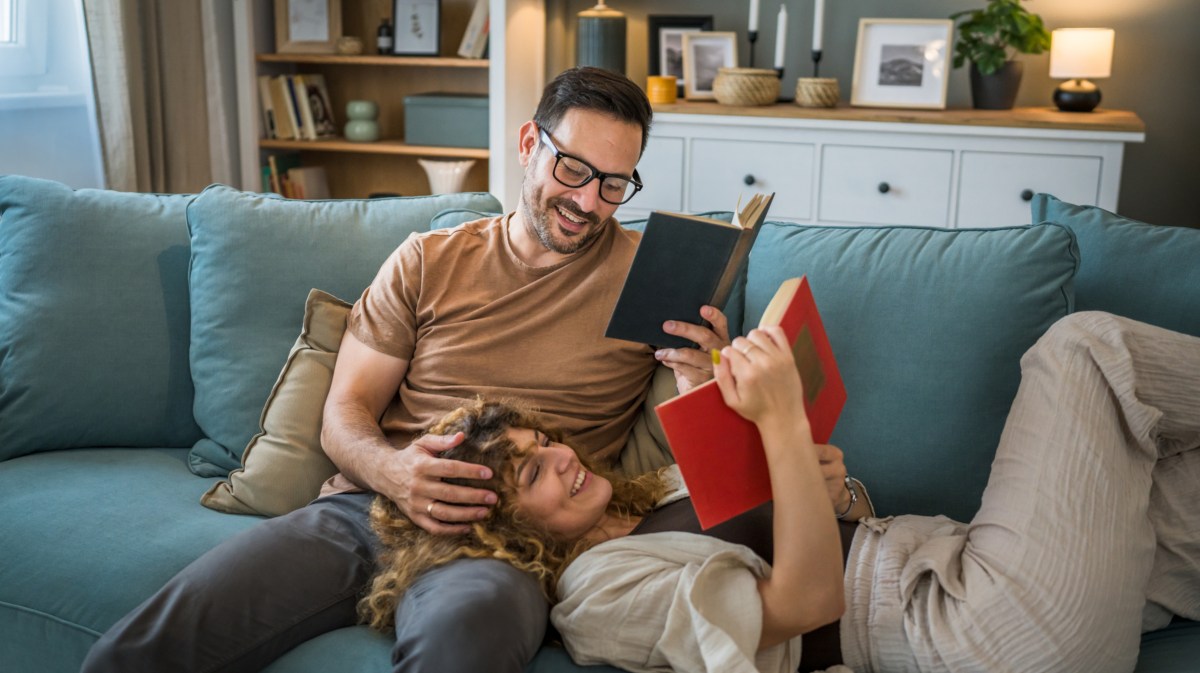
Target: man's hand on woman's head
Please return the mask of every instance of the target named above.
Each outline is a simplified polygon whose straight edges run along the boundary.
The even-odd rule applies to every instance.
[[[487,479],[492,476],[489,468],[471,463],[440,458],[440,454],[461,443],[464,435],[459,432],[451,435],[424,435],[402,450],[396,451],[385,476],[392,488],[379,492],[396,503],[404,514],[420,527],[434,534],[458,534],[470,531],[470,523],[487,517],[489,507],[496,503],[497,495],[489,490],[445,483],[444,478]]]
[[[719,350],[731,344],[726,317],[721,311],[711,306],[703,306],[700,313],[701,317],[711,325],[711,329],[698,325],[682,321],[669,321],[664,324],[664,332],[687,339],[697,344],[698,348],[659,349],[656,353],[656,358],[674,371],[679,393],[683,393],[713,377],[713,366],[710,352],[715,349]]]

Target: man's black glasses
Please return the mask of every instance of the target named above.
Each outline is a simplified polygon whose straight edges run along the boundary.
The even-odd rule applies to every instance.
[[[539,129],[541,141],[555,154],[555,160],[552,175],[562,185],[573,188],[581,187],[596,179],[600,180],[599,196],[603,201],[615,205],[620,205],[627,202],[643,188],[638,171],[634,170],[632,177],[600,172],[583,160],[562,152],[558,149],[545,129]]]

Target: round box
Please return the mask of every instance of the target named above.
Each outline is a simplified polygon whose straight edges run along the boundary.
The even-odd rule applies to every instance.
[[[802,78],[797,79],[795,94],[795,103],[802,107],[825,108],[835,107],[839,100],[839,87],[837,78]]]
[[[775,70],[754,68],[720,68],[713,84],[713,91],[718,103],[726,105],[753,106],[774,104],[778,100],[780,91],[780,79]]]

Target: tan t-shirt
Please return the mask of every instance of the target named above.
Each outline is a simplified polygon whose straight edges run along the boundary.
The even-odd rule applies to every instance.
[[[360,341],[377,351],[410,361],[404,381],[380,420],[382,429],[395,446],[404,447],[432,422],[474,396],[519,398],[538,408],[547,422],[564,432],[567,443],[605,462],[612,462],[625,443],[657,363],[649,346],[602,336],[641,236],[612,223],[586,248],[554,266],[530,268],[517,257],[506,234],[511,214],[467,223],[456,228],[411,235],[388,259],[352,310],[347,327]],[[322,495],[353,489],[347,478],[337,474],[324,488]]]

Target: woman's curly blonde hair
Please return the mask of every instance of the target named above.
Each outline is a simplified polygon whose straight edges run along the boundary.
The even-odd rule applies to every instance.
[[[520,515],[516,499],[516,459],[527,450],[517,446],[506,434],[511,427],[538,430],[559,442],[562,438],[552,429],[545,427],[535,412],[517,402],[477,399],[444,416],[427,430],[427,434],[445,435],[463,431],[464,441],[442,454],[444,458],[486,465],[494,475],[489,480],[445,479],[449,483],[490,489],[497,493],[498,501],[485,519],[473,523],[471,532],[458,535],[433,535],[416,525],[389,498],[376,497],[370,512],[371,523],[381,545],[377,573],[366,596],[359,601],[358,610],[362,621],[383,632],[392,627],[398,600],[421,573],[460,558],[491,558],[501,560],[536,576],[546,597],[553,603],[557,579],[570,562],[597,542],[560,539]],[[647,514],[668,490],[658,471],[629,480],[604,470],[597,470],[584,455],[578,456],[586,469],[609,480],[614,491],[606,511],[621,518]]]

